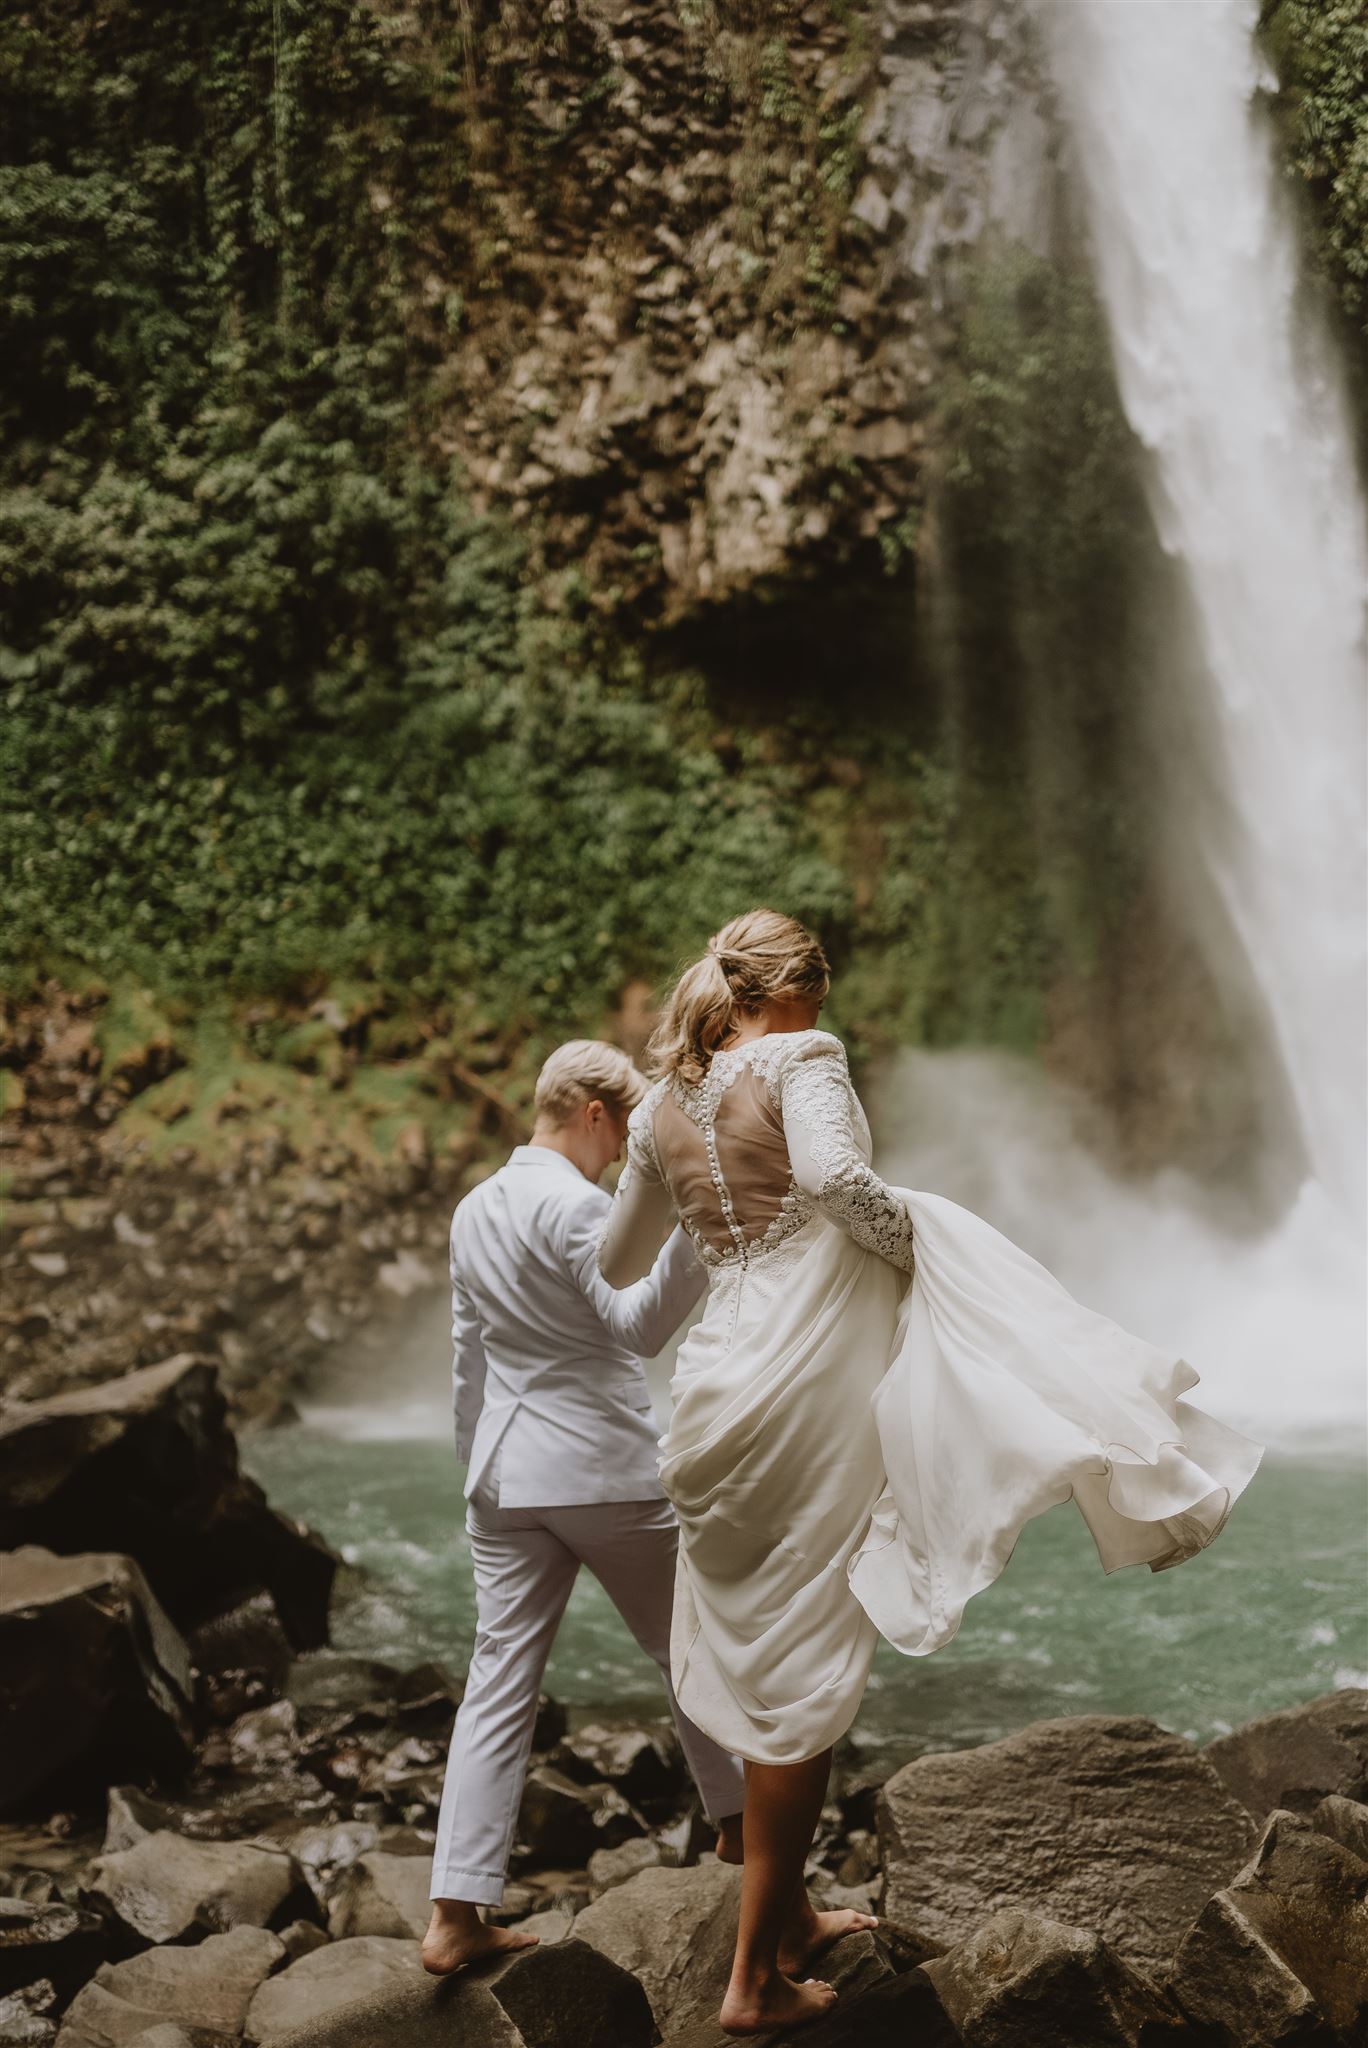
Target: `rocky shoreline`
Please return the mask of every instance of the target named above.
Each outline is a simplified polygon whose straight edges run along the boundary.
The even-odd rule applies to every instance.
[[[241,1056],[228,1072],[210,1076],[193,1067],[193,1038],[143,1000],[48,983],[30,999],[0,998],[0,1393],[30,1401],[102,1383],[185,1350],[212,1360],[235,1423],[261,1427],[283,1419],[322,1358],[353,1342],[382,1354],[416,1296],[444,1287],[449,1214],[478,1162],[524,1135],[518,1112],[486,1073],[478,1044],[457,1055],[441,1037],[403,1039],[398,1023],[328,997],[269,1023],[278,1047],[272,1059]],[[408,1119],[361,1114],[355,1095],[414,1106]],[[501,1075],[504,1054],[487,1062]]]
[[[241,1474],[214,1363],[189,1353],[93,1389],[0,1408],[0,1662],[5,1672],[0,1770],[0,2041],[77,2048],[339,2048],[450,2041],[512,2048],[720,2048],[715,2018],[733,1938],[740,1873],[716,1861],[668,1723],[571,1726],[556,1702],[543,1701],[503,1919],[537,1931],[541,1946],[443,1985],[425,1978],[417,1959],[442,1769],[461,1680],[435,1663],[404,1670],[327,1647],[327,1608],[337,1561],[320,1540],[276,1512]],[[815,1895],[880,1913],[879,1933],[847,1936],[824,1965],[842,1994],[834,2014],[807,2034],[815,2048],[884,2044],[1210,2044],[1210,2048],[1362,2041],[1368,2018],[1368,1694],[1346,1690],[1258,1720],[1201,1748],[1143,1718],[1083,1715],[1039,1722],[981,1748],[918,1756],[879,1785],[839,1756],[809,1873]]]

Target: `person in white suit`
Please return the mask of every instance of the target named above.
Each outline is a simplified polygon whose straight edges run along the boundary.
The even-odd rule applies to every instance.
[[[673,1695],[669,1649],[678,1531],[658,1480],[657,1430],[641,1359],[661,1350],[703,1291],[704,1275],[686,1231],[675,1228],[646,1277],[619,1293],[598,1272],[597,1245],[611,1204],[598,1179],[625,1147],[627,1118],[647,1086],[624,1052],[598,1041],[573,1041],[552,1054],[538,1077],[533,1137],[457,1205],[450,1232],[454,1404],[458,1456],[467,1462],[467,1525],[476,1585],[477,1635],[448,1758],[432,1869],[433,1914],[421,1951],[427,1970],[444,1975],[490,1950],[530,1945],[536,1937],[483,1923],[479,1911],[502,1900],[546,1661],[581,1563],[599,1579],[641,1647],[659,1666],[688,1763],[726,1860],[741,1861],[742,1766],[683,1715]]]

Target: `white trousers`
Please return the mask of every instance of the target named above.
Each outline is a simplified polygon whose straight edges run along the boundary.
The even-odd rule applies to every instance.
[[[501,1903],[526,1773],[544,1667],[581,1563],[590,1567],[639,1644],[660,1669],[684,1752],[707,1814],[715,1822],[742,1809],[745,1783],[740,1763],[694,1725],[675,1703],[669,1649],[678,1534],[672,1507],[662,1499],[549,1508],[500,1509],[484,1486],[468,1501],[466,1524],[474,1567],[478,1627],[462,1702],[453,1731],[438,1822],[430,1896],[492,1906]]]

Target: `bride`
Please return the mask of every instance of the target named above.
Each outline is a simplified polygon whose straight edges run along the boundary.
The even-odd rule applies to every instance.
[[[677,1217],[688,1228],[710,1280],[705,1310],[679,1350],[660,1476],[681,1525],[671,1657],[679,1704],[710,1736],[745,1759],[744,1868],[737,1948],[720,2024],[738,2036],[816,2019],[836,1998],[829,1984],[800,1977],[815,1951],[870,1916],[815,1914],[801,1877],[826,1792],[832,1748],[854,1721],[880,1634],[909,1656],[934,1652],[957,1633],[965,1602],[1000,1574],[1026,1521],[1072,1496],[1090,1526],[1103,1568],[1177,1565],[1216,1537],[1263,1450],[1182,1398],[1198,1382],[1194,1370],[1076,1303],[1046,1270],[975,1215],[944,1198],[887,1185],[870,1167],[870,1136],[838,1039],[815,1027],[830,977],[820,942],[795,920],[761,908],[726,924],[675,986],[649,1050],[659,1079],[629,1118],[627,1161],[598,1253],[605,1278],[623,1288],[645,1274]]]

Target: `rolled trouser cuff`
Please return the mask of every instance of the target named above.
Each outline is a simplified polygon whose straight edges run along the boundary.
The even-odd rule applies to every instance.
[[[497,1908],[502,1902],[505,1886],[504,1873],[464,1869],[448,1865],[440,1869],[434,1866],[429,1897],[434,1900],[452,1900]]]

